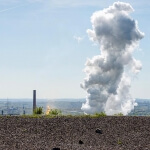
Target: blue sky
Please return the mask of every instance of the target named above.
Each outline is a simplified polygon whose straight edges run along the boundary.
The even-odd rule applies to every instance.
[[[114,0],[91,0],[38,0],[0,0],[0,76],[0,98],[32,98],[32,90],[36,89],[38,98],[83,98],[87,96],[84,90],[80,88],[80,84],[85,77],[83,70],[87,58],[91,58],[95,55],[100,54],[99,46],[94,45],[89,39],[86,30],[92,28],[91,25],[90,18],[93,12],[107,7],[113,4]],[[149,81],[150,73],[149,69],[150,67],[150,51],[149,49],[150,33],[149,25],[150,27],[150,1],[146,0],[144,1],[126,0],[122,2],[129,2],[136,11],[132,13],[132,17],[138,21],[139,29],[146,34],[140,43],[140,47],[134,52],[134,57],[142,62],[143,68],[137,77],[133,79],[131,91],[134,98],[150,98],[149,90],[150,88],[150,79]]]

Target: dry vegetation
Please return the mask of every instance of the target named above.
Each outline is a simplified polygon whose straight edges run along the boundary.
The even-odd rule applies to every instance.
[[[117,150],[121,149],[128,150],[126,149],[135,150],[150,150],[150,117],[137,117],[117,116],[95,117],[62,117],[64,116],[52,118],[40,117],[30,117],[26,116],[22,117],[11,117],[5,116],[0,118],[0,149],[6,149],[13,150],[17,149],[26,150],[51,150],[54,148],[59,148],[62,150]],[[100,129],[102,131],[99,133],[95,133],[96,129]]]

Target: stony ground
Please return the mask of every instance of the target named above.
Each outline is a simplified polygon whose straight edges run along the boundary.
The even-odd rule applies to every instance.
[[[25,117],[27,118],[19,117],[0,117],[0,150],[51,150],[54,148],[58,148],[61,150],[129,150],[150,150],[150,117],[122,117],[108,116],[106,117],[94,118],[86,117],[82,118],[76,117],[72,117],[44,118],[45,117],[39,118],[33,118]],[[96,129],[100,129],[103,133],[95,133]]]

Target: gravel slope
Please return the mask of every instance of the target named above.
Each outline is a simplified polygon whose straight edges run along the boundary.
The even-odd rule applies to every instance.
[[[62,150],[120,150],[118,149],[125,150],[150,150],[150,117],[126,117],[128,116],[120,117],[111,116],[96,118],[91,118],[87,117],[83,118],[77,117],[72,117],[44,118],[45,117],[39,118],[31,118],[15,117],[0,117],[0,150],[16,150],[20,149],[23,150],[51,150],[54,148],[59,148]],[[98,128],[102,130],[102,134],[94,132]],[[84,144],[79,144],[79,140],[82,143]]]

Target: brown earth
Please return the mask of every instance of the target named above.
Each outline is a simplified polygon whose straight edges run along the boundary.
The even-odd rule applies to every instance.
[[[19,117],[8,117],[0,117],[0,150],[51,150],[54,148],[60,148],[60,150],[129,150],[150,150],[150,117],[130,117],[124,116],[119,117],[115,116],[110,116],[97,118],[83,117],[67,117],[47,118],[43,117],[41,118]],[[98,128],[102,130],[102,134],[94,132]],[[82,142],[84,144],[78,144]]]

